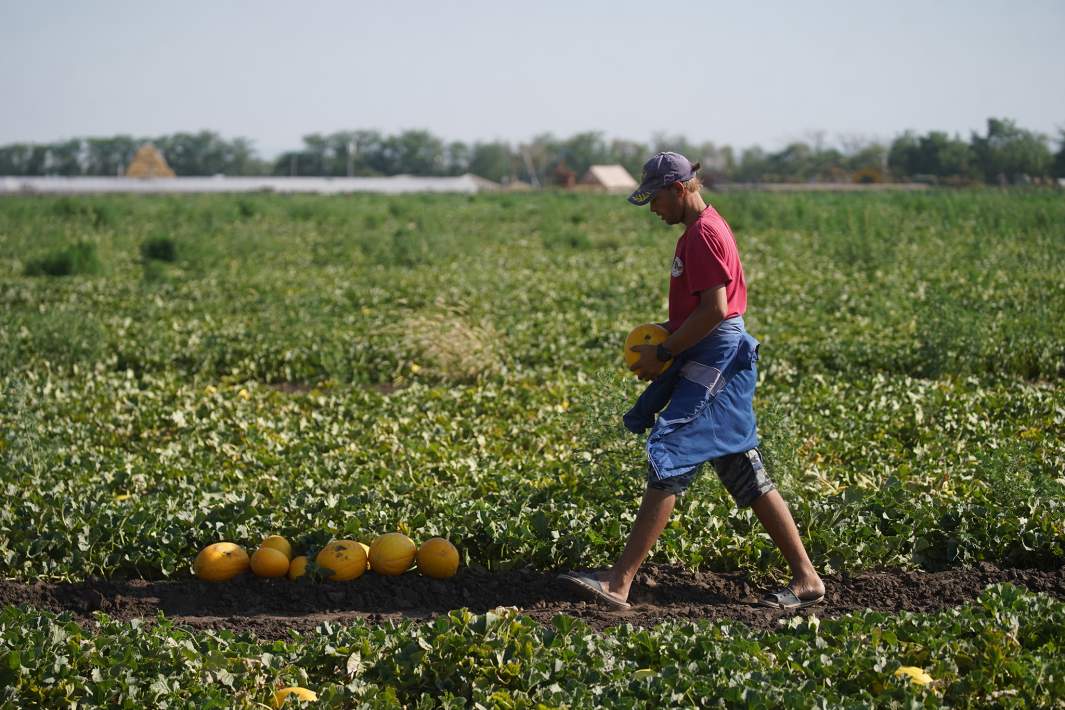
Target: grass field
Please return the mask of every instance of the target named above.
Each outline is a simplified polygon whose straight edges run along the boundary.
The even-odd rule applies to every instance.
[[[191,558],[204,544],[227,538],[253,548],[265,533],[281,533],[307,551],[337,536],[362,539],[399,529],[418,539],[444,534],[460,548],[465,565],[495,571],[602,565],[619,553],[642,491],[643,440],[624,431],[619,418],[641,389],[620,364],[620,342],[635,323],[664,319],[669,266],[678,231],[615,197],[542,193],[538,195],[383,197],[10,198],[0,201],[0,478],[8,501],[0,511],[0,577],[21,582],[188,577]],[[757,413],[770,473],[790,504],[817,567],[830,574],[891,567],[937,571],[986,561],[1016,567],[1059,568],[1065,561],[1065,203],[1057,192],[937,191],[911,194],[727,194],[710,197],[735,230],[749,286],[748,328],[762,343]],[[430,624],[356,624],[282,642],[107,619],[93,626],[31,608],[6,607],[0,617],[0,699],[14,707],[31,703],[254,705],[279,684],[308,685],[334,704],[489,706],[684,705],[709,699],[769,706],[889,702],[969,706],[1052,705],[1065,696],[1065,604],[1059,599],[999,585],[970,605],[936,614],[797,619],[770,633],[710,622],[594,632],[565,616],[547,628],[507,611],[487,616],[459,612]],[[687,494],[651,559],[711,571],[749,570],[754,580],[784,579],[783,562],[749,510],[737,511],[721,487],[708,477]],[[893,679],[897,665],[924,665],[938,682],[924,689]]]

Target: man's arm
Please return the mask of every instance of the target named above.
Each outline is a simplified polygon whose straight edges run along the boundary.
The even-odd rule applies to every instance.
[[[676,355],[693,346],[709,334],[727,315],[727,302],[725,286],[721,285],[700,292],[700,301],[696,308],[675,332],[670,335],[663,344],[672,354]],[[657,359],[654,346],[646,345],[635,345],[632,350],[640,353],[640,360],[629,368],[637,373],[640,379],[648,380],[658,376],[661,372],[664,364]]]
[[[672,354],[676,355],[688,349],[700,341],[714,329],[727,315],[728,310],[725,285],[722,285],[699,292],[700,301],[696,308],[681,325],[663,344]]]

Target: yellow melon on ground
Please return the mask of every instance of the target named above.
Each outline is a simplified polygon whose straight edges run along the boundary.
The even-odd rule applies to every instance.
[[[288,569],[287,575],[290,580],[294,580],[302,576],[306,573],[306,569],[308,562],[308,556],[301,555],[292,559]]]
[[[302,701],[314,702],[318,699],[315,692],[305,688],[295,686],[283,688],[274,693],[273,704],[274,708],[281,708],[285,703],[286,698],[293,694]]]
[[[926,672],[922,668],[910,666],[901,666],[893,673],[897,677],[908,677],[913,684],[924,686],[933,682],[932,677]]]
[[[371,545],[369,554],[370,568],[378,574],[392,576],[399,575],[408,570],[413,562],[417,552],[417,546],[409,537],[401,533],[396,532],[383,535],[375,539]]]
[[[656,346],[666,340],[670,334],[668,330],[656,323],[646,323],[638,326],[631,331],[626,339],[623,353],[626,364],[630,367],[636,364],[639,359],[639,353],[632,350],[635,345],[649,345]],[[672,363],[672,359],[661,364],[664,371]]]
[[[244,548],[234,543],[228,542],[219,542],[206,547],[199,552],[193,563],[193,570],[198,578],[208,581],[227,581],[246,571],[250,565],[250,560]]]
[[[332,575],[327,578],[332,581],[346,581],[358,578],[367,570],[367,561],[366,554],[359,542],[351,540],[333,540],[316,555],[316,562],[319,567],[332,571]]]
[[[291,545],[287,539],[279,535],[270,535],[261,542],[260,547],[267,547],[276,549],[285,555],[287,559],[291,560],[293,551]]]
[[[416,559],[418,570],[424,575],[438,579],[445,579],[453,576],[457,571],[459,564],[459,554],[457,549],[446,539],[439,537],[434,537],[423,542],[417,552]]]
[[[360,542],[358,543],[362,548],[367,558],[367,565],[366,569],[370,571],[370,563],[369,558],[370,546],[364,543]]]
[[[290,564],[289,558],[276,548],[261,546],[252,556],[250,562],[251,569],[259,577],[282,577],[288,572]]]

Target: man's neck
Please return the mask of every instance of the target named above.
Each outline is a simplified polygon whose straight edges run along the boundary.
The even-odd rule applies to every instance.
[[[684,206],[683,221],[686,227],[691,227],[706,208],[707,206],[699,192],[686,193]]]

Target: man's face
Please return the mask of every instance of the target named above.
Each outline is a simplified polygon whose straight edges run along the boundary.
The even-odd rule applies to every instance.
[[[680,223],[683,217],[683,207],[678,188],[678,182],[659,189],[650,202],[650,210],[661,218],[667,224],[672,225]]]

